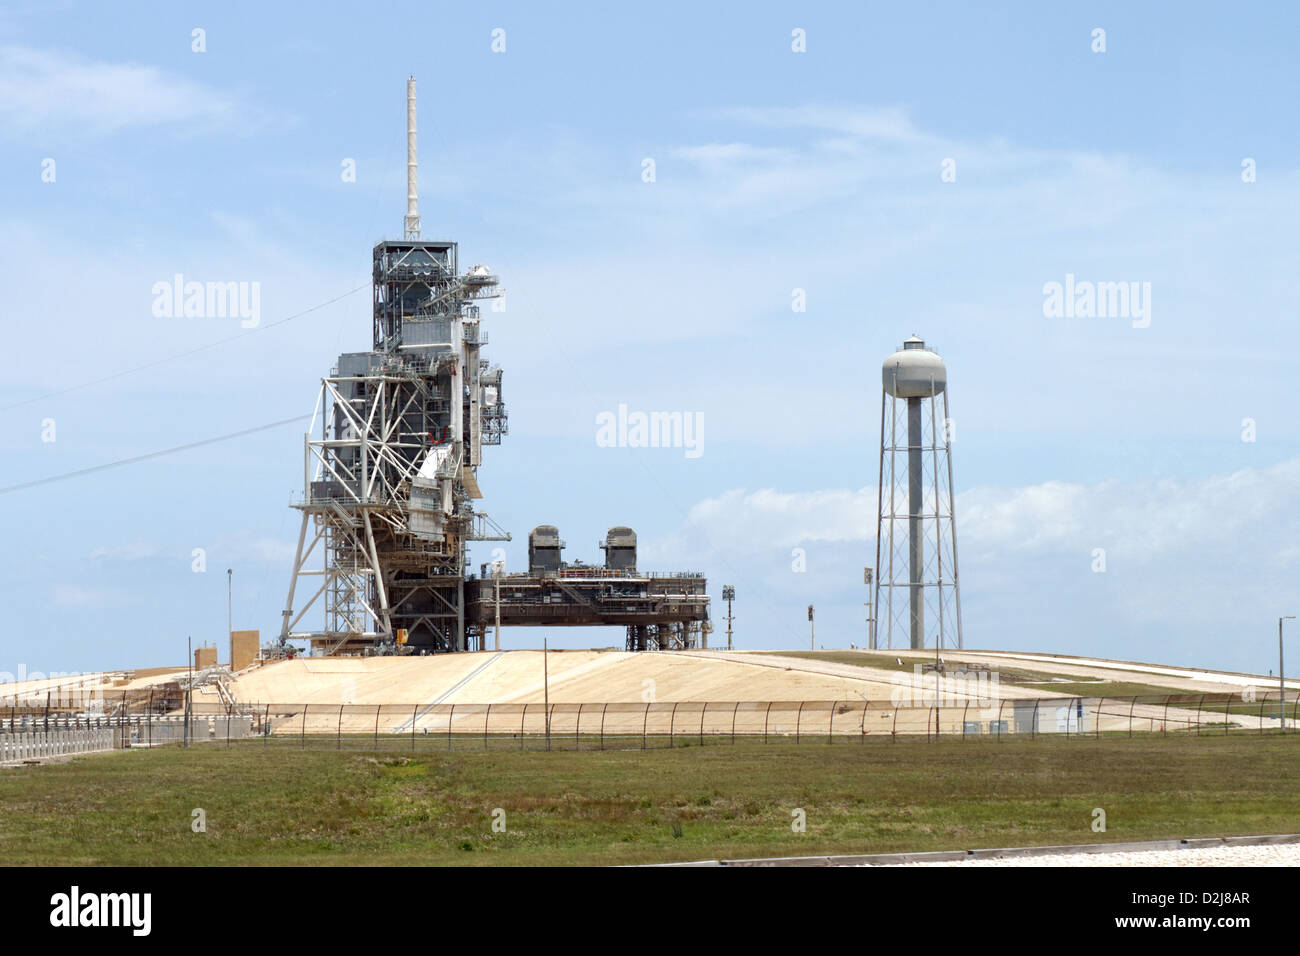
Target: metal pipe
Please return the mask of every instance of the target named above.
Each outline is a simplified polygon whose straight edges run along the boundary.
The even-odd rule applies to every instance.
[[[404,225],[405,239],[419,239],[421,225],[418,210],[417,171],[417,125],[416,82],[413,76],[408,79],[407,88],[407,210]]]
[[[934,502],[936,581],[936,592],[939,629],[936,639],[936,645],[942,645],[944,636],[944,616],[942,538],[940,506],[941,498],[941,489],[939,479],[937,454],[938,450],[938,440],[936,414],[936,394],[934,377],[931,376],[930,412],[931,422],[931,461],[935,502]]]
[[[962,629],[962,621],[958,572],[957,544],[953,479],[953,468],[951,458],[951,442],[948,425],[950,420],[948,400],[949,388],[945,386],[943,394],[944,403],[945,439],[944,445],[948,474],[949,506],[949,527],[952,545],[952,564],[951,575],[955,601],[957,624],[957,649],[964,649],[964,639]]]

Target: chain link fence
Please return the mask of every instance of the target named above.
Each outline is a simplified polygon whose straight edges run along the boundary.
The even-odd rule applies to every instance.
[[[194,703],[187,721],[181,701],[167,700],[182,711],[158,714],[151,708],[123,709],[111,716],[0,712],[0,732],[32,733],[69,728],[119,728],[119,747],[147,747],[179,742],[232,744],[249,740],[260,746],[369,749],[646,749],[708,743],[846,741],[900,737],[999,741],[1005,738],[1132,736],[1136,734],[1189,735],[1266,733],[1300,721],[1300,698],[1250,692],[1243,694],[1177,694],[1122,697],[1066,697],[935,702],[921,694],[902,703],[864,700],[812,701],[438,704]]]

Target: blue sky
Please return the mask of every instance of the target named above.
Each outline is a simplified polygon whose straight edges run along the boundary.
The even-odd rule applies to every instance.
[[[913,331],[934,342],[949,363],[966,643],[1266,671],[1277,615],[1298,611],[1300,424],[1296,422],[1294,226],[1300,205],[1294,106],[1298,12],[1284,5],[1116,4],[797,4],[511,5],[314,5],[311,15],[266,4],[100,6],[11,3],[0,17],[0,315],[3,319],[0,430],[11,485],[310,413],[318,381],[339,354],[369,345],[369,290],[371,243],[398,236],[404,205],[404,79],[419,79],[423,234],[459,240],[463,264],[489,263],[507,288],[506,312],[489,315],[490,357],[504,367],[512,433],[481,468],[485,510],[514,533],[507,561],[519,568],[534,524],[558,524],[572,557],[597,560],[596,540],[615,523],[639,530],[645,567],[703,569],[714,593],[735,584],[740,647],[804,647],[807,603],[817,604],[819,643],[863,643],[861,567],[872,562],[880,361]],[[235,625],[277,631],[297,526],[288,499],[301,485],[301,440],[292,425],[132,466],[0,495],[10,546],[0,560],[11,614],[0,645],[0,670],[84,670],[182,661],[185,636],[220,643],[225,632],[225,567],[235,567]],[[236,318],[155,318],[150,289],[172,277],[261,283],[261,327],[243,330]],[[705,452],[597,447],[595,417],[619,406],[702,414]],[[1043,285],[1066,278],[1151,283],[1151,320],[1045,317]],[[622,644],[620,632],[546,631],[556,645]],[[153,367],[49,398],[42,396],[147,363]],[[539,646],[541,630],[506,632],[507,646]],[[806,550],[807,572],[791,571],[791,549]],[[792,289],[806,290],[807,312],[791,311]],[[192,52],[192,29],[205,30],[206,53]],[[806,31],[806,53],[791,51],[793,29]],[[191,570],[193,549],[205,549],[207,572]],[[1108,554],[1105,574],[1090,570],[1097,547]],[[1092,52],[1094,28],[1106,30],[1106,52]],[[505,30],[506,52],[491,51],[493,29]]]

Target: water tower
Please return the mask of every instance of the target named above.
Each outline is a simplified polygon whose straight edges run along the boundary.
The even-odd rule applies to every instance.
[[[882,372],[881,446],[879,471],[875,607],[878,620],[875,648],[883,629],[886,647],[902,646],[905,634],[907,648],[963,647],[958,579],[946,366],[941,358],[915,335],[884,361]]]

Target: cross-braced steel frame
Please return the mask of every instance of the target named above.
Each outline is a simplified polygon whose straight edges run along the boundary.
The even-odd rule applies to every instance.
[[[878,492],[875,581],[876,643],[880,643],[880,623],[884,623],[884,646],[893,649],[896,636],[900,646],[916,649],[928,646],[963,648],[951,453],[951,435],[947,388],[923,397],[897,398],[882,390],[880,466]],[[942,419],[937,415],[941,395]]]

